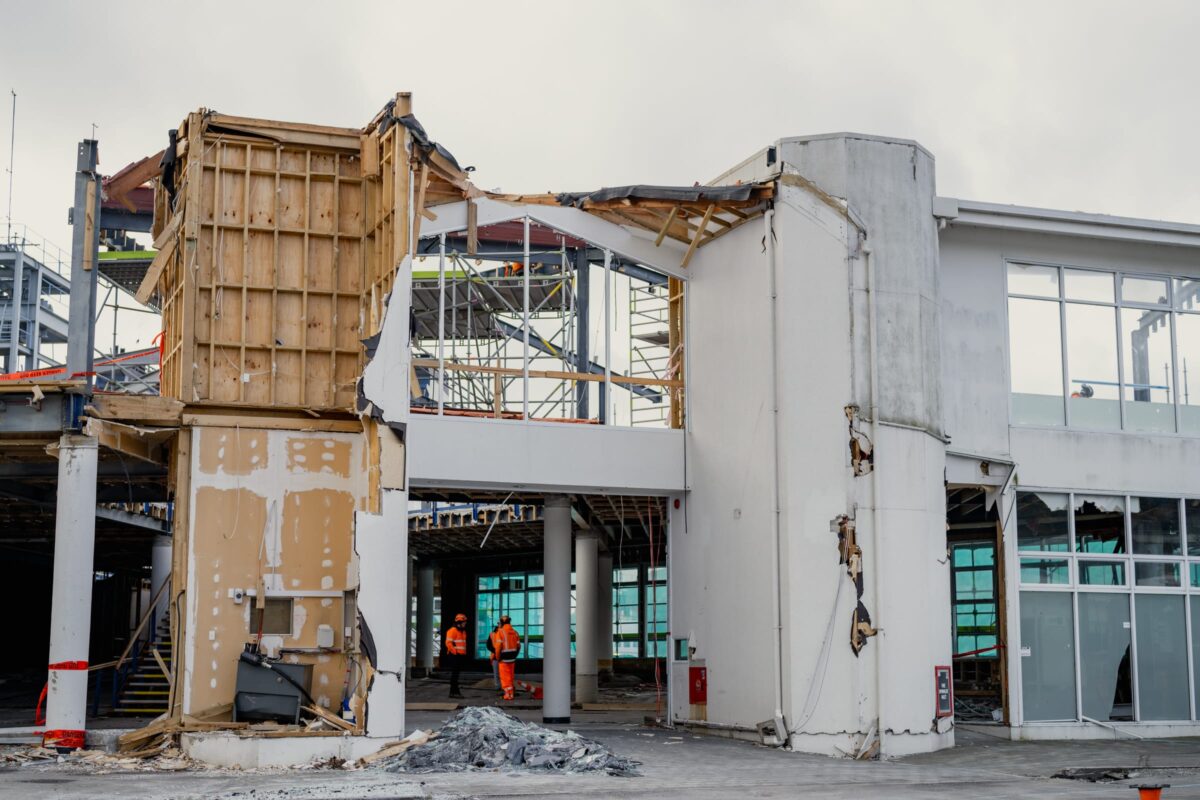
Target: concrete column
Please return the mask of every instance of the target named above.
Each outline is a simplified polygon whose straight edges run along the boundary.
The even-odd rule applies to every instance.
[[[153,542],[151,557],[151,582],[150,599],[155,598],[163,584],[170,581],[172,570],[172,559],[173,545],[171,537],[160,536]],[[171,589],[167,588],[155,607],[155,621],[156,625],[164,619],[169,607]],[[151,630],[150,635],[155,635]]]
[[[434,569],[431,564],[421,564],[417,571],[417,606],[416,615],[417,619],[416,638],[416,673],[426,676],[432,672],[434,663],[433,643]]]
[[[87,698],[89,650],[96,512],[97,445],[96,438],[67,434],[60,438],[58,453],[58,476],[46,722],[42,745],[77,750],[84,746]]]
[[[598,557],[598,622],[596,632],[597,673],[599,679],[611,675],[613,663],[613,604],[612,589],[613,561],[611,553],[601,553]]]
[[[576,619],[575,690],[577,703],[593,703],[597,701],[598,693],[596,630],[599,622],[598,571],[598,539],[596,533],[589,531],[579,531],[575,540],[576,602]]]
[[[544,608],[543,723],[565,723],[570,721],[571,689],[570,616],[571,529],[570,499],[564,496],[548,496],[545,501],[544,518]]]

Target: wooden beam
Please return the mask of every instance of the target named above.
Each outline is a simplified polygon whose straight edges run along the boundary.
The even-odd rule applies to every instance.
[[[181,401],[172,398],[150,395],[95,394],[85,411],[93,416],[101,419],[122,421],[135,424],[165,427],[179,426],[184,405]]]
[[[677,206],[671,208],[662,226],[661,227],[655,240],[655,247],[660,246],[667,233],[670,226],[679,212],[679,207]]]
[[[698,246],[707,233],[707,226],[716,208],[715,204],[710,204],[704,215],[697,232],[694,236],[684,257],[681,262],[681,267],[686,267]]]

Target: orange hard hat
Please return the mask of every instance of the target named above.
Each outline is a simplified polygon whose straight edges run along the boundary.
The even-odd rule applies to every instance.
[[[460,613],[455,615],[455,622],[464,622],[468,620],[465,614]]]

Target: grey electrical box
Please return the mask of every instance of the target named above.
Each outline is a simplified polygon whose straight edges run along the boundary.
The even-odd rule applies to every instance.
[[[233,721],[273,720],[285,723],[298,724],[301,709],[305,701],[302,693],[278,673],[284,673],[307,691],[311,691],[312,665],[271,662],[271,669],[239,660],[236,681],[236,691],[233,710]]]

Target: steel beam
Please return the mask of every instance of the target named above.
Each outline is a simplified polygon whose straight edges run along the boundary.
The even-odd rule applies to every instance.
[[[75,203],[71,213],[72,235],[71,266],[70,321],[67,355],[67,378],[78,375],[85,377],[90,391],[92,366],[94,358],[95,318],[98,279],[100,189],[101,181],[96,169],[98,161],[97,141],[85,140],[78,145],[75,187]]]

